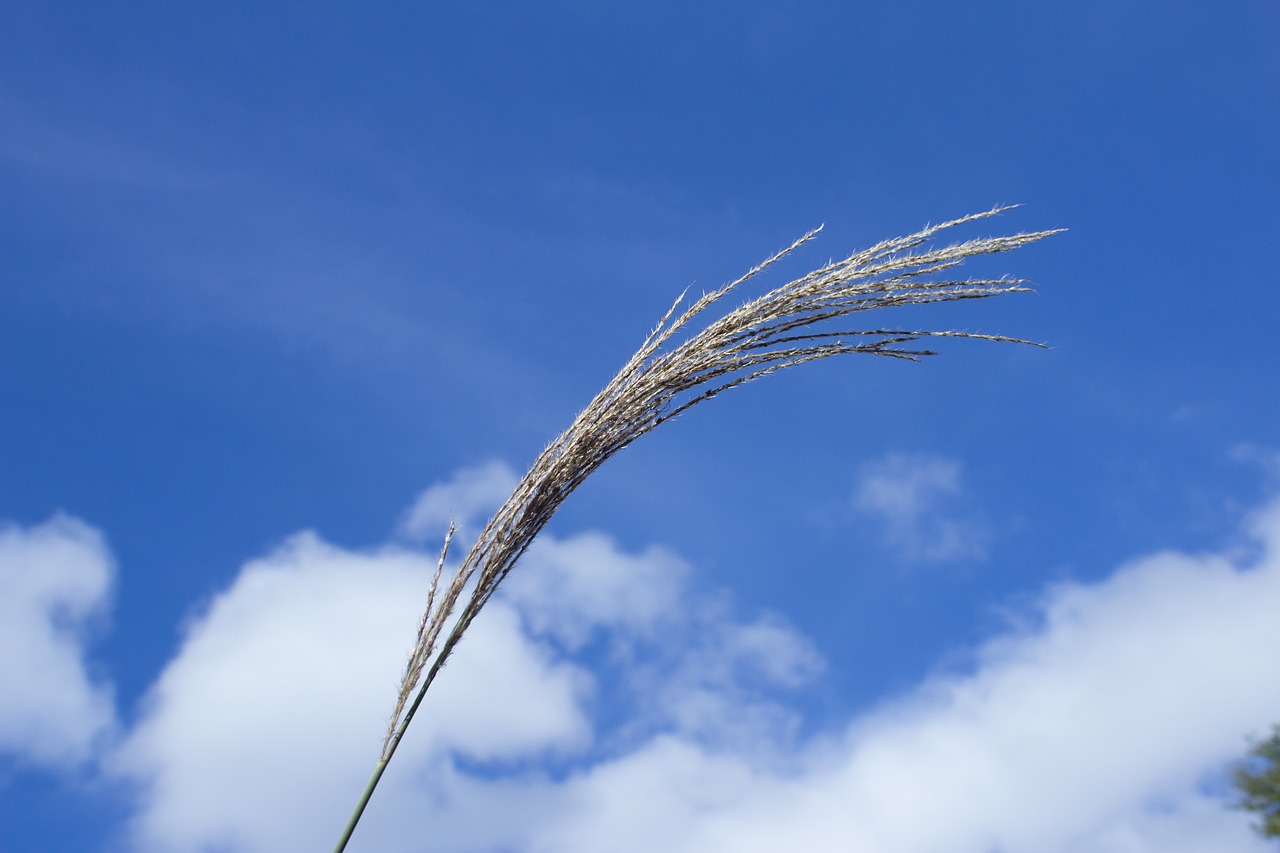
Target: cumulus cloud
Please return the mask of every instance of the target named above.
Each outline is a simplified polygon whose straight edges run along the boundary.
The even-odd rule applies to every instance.
[[[878,517],[882,522],[886,544],[908,560],[938,562],[983,556],[988,533],[971,513],[957,513],[954,507],[962,492],[960,463],[944,457],[926,454],[891,453],[864,466],[854,495],[853,504],[856,509]]]
[[[817,670],[811,645],[774,616],[739,621],[725,601],[689,589],[687,564],[663,548],[626,553],[608,536],[593,532],[562,539],[546,534],[474,625],[437,682],[361,824],[362,842],[382,851],[519,849],[564,801],[563,781],[629,743],[645,742],[659,728],[695,737],[700,726],[721,726],[729,712],[762,726],[772,703],[759,700],[760,684],[798,685]],[[188,625],[183,645],[150,690],[138,723],[106,763],[109,776],[132,783],[141,794],[131,833],[138,849],[156,851],[322,849],[331,844],[372,767],[434,564],[435,555],[395,546],[353,553],[305,532],[243,568],[233,584]],[[597,710],[605,690],[626,719],[602,726]],[[420,832],[423,820],[432,828],[426,840]]]
[[[1200,853],[1267,849],[1222,801],[1222,768],[1243,751],[1245,735],[1265,731],[1279,709],[1280,501],[1258,512],[1241,543],[1215,554],[1157,553],[1121,566],[1102,582],[1056,584],[1021,620],[975,649],[966,671],[941,673],[824,731],[805,735],[793,690],[813,681],[823,662],[810,642],[775,615],[740,616],[722,594],[698,590],[684,561],[660,547],[630,553],[599,532],[543,538],[482,615],[432,691],[360,826],[351,850],[592,852],[814,850],[1082,853]],[[342,549],[306,532],[244,567],[233,584],[188,625],[184,642],[153,686],[134,728],[104,760],[105,773],[139,792],[132,836],[137,850],[155,851],[323,849],[333,841],[372,765],[435,557],[397,545],[362,553]]]
[[[575,806],[543,830],[537,850],[646,850],[644,825],[660,826],[662,849],[682,851],[864,850],[873,851],[1046,851],[1050,852],[1266,850],[1205,785],[1242,747],[1242,733],[1261,730],[1280,706],[1280,683],[1273,650],[1280,647],[1280,503],[1261,514],[1251,527],[1260,555],[1162,553],[1132,562],[1098,585],[1063,584],[1045,593],[1036,624],[995,637],[981,649],[971,674],[933,678],[909,694],[855,718],[838,737],[813,742],[792,770],[768,769],[690,741],[660,741],[578,776],[567,786]]]
[[[43,524],[25,529],[15,526],[0,528],[0,753],[7,753],[21,762],[49,768],[70,768],[92,757],[94,746],[113,729],[115,719],[111,688],[91,678],[86,665],[85,642],[89,625],[105,611],[115,569],[101,536],[87,525],[63,514]]]
[[[506,583],[505,596],[519,605],[534,632],[554,636],[571,650],[581,648],[599,629],[622,628],[624,636],[644,635],[683,618],[681,592],[690,567],[675,554],[657,546],[637,554],[624,554],[610,537],[596,531],[561,540],[549,535],[538,538],[524,558],[519,571],[512,574]]]
[[[363,779],[372,768],[435,560],[427,555],[396,549],[361,554],[342,550],[308,533],[295,536],[271,555],[246,565],[231,587],[210,603],[205,614],[189,626],[185,641],[150,692],[142,718],[109,763],[110,774],[139,783],[144,794],[133,831],[141,848],[169,851],[323,849],[335,839]],[[511,606],[497,602],[474,628],[397,758],[403,767],[439,764],[443,750],[472,761],[512,760],[579,746],[591,736],[582,709],[589,686],[587,675],[569,662],[553,660],[547,650],[527,639]]]
[[[468,542],[475,537],[486,517],[500,506],[510,494],[517,482],[517,475],[508,465],[499,461],[492,461],[483,465],[459,470],[446,482],[433,485],[422,492],[401,519],[398,532],[411,541],[442,540],[451,520],[456,522],[458,542]]]

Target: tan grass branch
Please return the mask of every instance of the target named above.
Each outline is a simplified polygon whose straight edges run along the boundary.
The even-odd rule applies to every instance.
[[[810,232],[736,280],[701,296],[677,315],[686,294],[682,293],[629,360],[568,427],[547,446],[484,528],[437,601],[437,589],[454,528],[450,526],[376,769],[336,850],[342,849],[429,688],[483,607],[566,498],[610,457],[662,423],[727,390],[788,367],[835,356],[862,353],[913,360],[934,354],[931,350],[908,346],[927,338],[958,337],[1032,344],[1018,338],[970,332],[886,329],[831,329],[822,325],[866,310],[982,298],[1030,290],[1027,282],[1016,279],[929,278],[954,269],[967,258],[1013,250],[1059,231],[1044,231],[978,239],[936,247],[929,243],[942,230],[997,215],[1005,206],[924,228],[909,236],[888,240],[822,267],[738,306],[681,339],[676,335],[732,291],[813,238],[821,228]]]

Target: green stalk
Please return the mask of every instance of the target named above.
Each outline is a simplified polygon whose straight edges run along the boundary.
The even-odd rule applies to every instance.
[[[357,804],[355,809],[349,820],[335,849],[335,853],[343,853],[352,834],[363,813],[388,763],[387,759],[380,759],[377,764],[373,773]]]
[[[419,687],[414,701],[409,708],[394,735],[388,743],[341,836],[333,853],[343,853],[361,817],[388,764],[424,698],[427,690],[439,670],[441,662],[437,661]]]

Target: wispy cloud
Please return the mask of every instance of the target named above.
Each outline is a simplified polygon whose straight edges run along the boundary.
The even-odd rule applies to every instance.
[[[864,466],[852,501],[857,510],[877,517],[882,523],[885,543],[903,558],[912,561],[937,562],[979,557],[985,554],[988,532],[973,512],[962,507],[961,465],[958,461],[930,454],[890,453]]]
[[[1274,484],[1280,484],[1280,452],[1272,448],[1249,443],[1239,443],[1230,450],[1230,459],[1250,465],[1258,469]]]
[[[0,110],[4,114],[5,131],[0,137],[0,167],[39,175],[43,179],[71,186],[104,185],[151,191],[182,193],[214,191],[225,188],[230,176],[195,167],[189,158],[185,161],[156,141],[149,144],[114,131],[104,123],[80,120],[73,124],[52,120],[10,92],[0,87]]]

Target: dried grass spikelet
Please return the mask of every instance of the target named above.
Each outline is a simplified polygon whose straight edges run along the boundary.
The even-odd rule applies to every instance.
[[[966,258],[1009,251],[1059,232],[1054,230],[978,239],[939,247],[927,245],[939,231],[999,214],[1005,206],[924,228],[911,236],[888,240],[825,266],[747,302],[680,339],[675,335],[733,290],[814,237],[821,228],[808,233],[737,280],[705,294],[678,315],[682,293],[633,356],[566,429],[542,451],[506,501],[486,525],[437,602],[436,590],[453,530],[451,526],[406,671],[376,773],[348,829],[348,833],[430,686],[474,619],[565,499],[610,457],[662,423],[731,388],[793,365],[840,355],[861,353],[913,360],[935,353],[910,346],[926,337],[957,337],[1028,343],[1016,338],[959,331],[832,328],[832,322],[863,311],[896,306],[975,299],[1030,290],[1024,280],[929,278],[959,266]],[[465,591],[471,592],[458,610]]]

